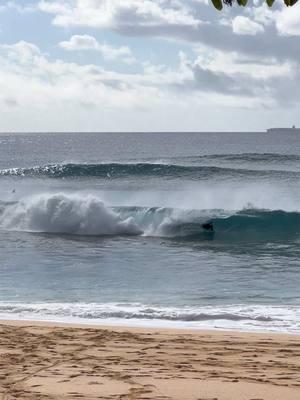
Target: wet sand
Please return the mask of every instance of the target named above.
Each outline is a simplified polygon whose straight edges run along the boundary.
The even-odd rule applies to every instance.
[[[300,400],[300,336],[273,334],[255,334],[231,332],[197,331],[103,327],[90,327],[41,323],[2,321],[0,325],[0,400],[25,399],[71,399],[170,400]]]

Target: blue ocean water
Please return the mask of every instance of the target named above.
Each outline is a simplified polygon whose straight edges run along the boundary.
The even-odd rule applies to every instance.
[[[287,132],[283,135],[260,133],[128,133],[0,134],[0,318],[50,320],[89,323],[200,328],[215,328],[263,331],[300,332],[300,134]],[[213,222],[214,232],[206,231],[201,225],[207,222]]]

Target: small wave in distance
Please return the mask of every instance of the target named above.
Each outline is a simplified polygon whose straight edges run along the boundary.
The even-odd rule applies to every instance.
[[[283,179],[300,178],[300,172],[280,170],[264,170],[241,168],[224,167],[209,165],[187,165],[160,163],[123,163],[83,164],[67,163],[65,164],[53,164],[28,168],[12,168],[0,170],[0,176],[5,177],[20,177],[43,178],[68,179],[85,178],[112,179],[147,177],[173,179],[183,179],[196,180],[220,178],[237,179],[245,178],[252,179],[264,179],[272,177],[279,179]]]

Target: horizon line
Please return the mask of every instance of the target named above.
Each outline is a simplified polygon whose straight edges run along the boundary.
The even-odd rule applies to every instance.
[[[73,130],[67,131],[10,131],[0,131],[0,135],[5,134],[64,134],[68,133],[81,134],[87,134],[91,133],[96,134],[153,134],[151,133],[158,134],[174,134],[180,133],[184,134],[189,133],[193,134],[210,133],[267,133],[267,129],[263,130],[256,130],[258,131],[249,130],[237,131],[239,130],[229,131],[231,130],[225,131],[209,131],[211,130],[203,131],[71,131]]]

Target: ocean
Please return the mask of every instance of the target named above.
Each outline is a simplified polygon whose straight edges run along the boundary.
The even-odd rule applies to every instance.
[[[0,134],[0,318],[153,327],[228,329],[244,331],[300,332],[300,134],[289,132],[285,134],[267,133],[87,133]],[[214,232],[203,228],[203,223],[213,223]]]

